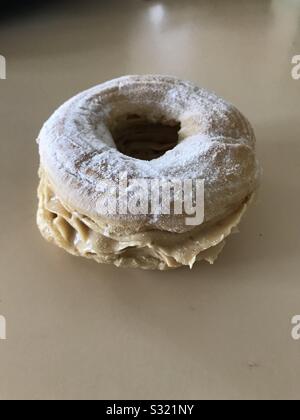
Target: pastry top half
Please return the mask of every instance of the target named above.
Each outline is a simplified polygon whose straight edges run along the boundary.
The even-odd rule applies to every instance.
[[[38,137],[41,160],[41,165],[56,195],[70,208],[106,226],[110,234],[120,236],[156,230],[168,232],[181,233],[193,230],[195,226],[187,226],[182,215],[114,215],[100,214],[97,204],[104,192],[98,187],[102,180],[118,181],[121,173],[126,173],[129,179],[201,179],[205,181],[205,224],[217,223],[241,208],[258,187],[259,167],[255,155],[255,138],[253,130],[245,117],[232,105],[208,91],[199,88],[192,83],[165,76],[126,76],[100,85],[79,94],[61,106],[45,124]],[[130,120],[138,117],[152,123],[179,126],[179,141],[175,147],[156,159],[143,160],[125,155],[118,150],[113,135]]]

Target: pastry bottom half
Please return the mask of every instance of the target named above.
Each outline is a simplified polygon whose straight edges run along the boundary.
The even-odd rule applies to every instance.
[[[185,233],[173,233],[154,230],[120,237],[111,234],[107,226],[96,221],[69,208],[55,194],[43,170],[40,170],[40,183],[38,191],[39,205],[37,217],[38,227],[46,240],[62,248],[73,255],[85,257],[106,264],[113,264],[118,267],[140,268],[150,270],[167,270],[187,266],[192,268],[195,263],[203,260],[213,264],[221,252],[225,244],[225,240],[230,234],[235,233],[240,222],[249,204],[251,197],[236,211],[220,222],[213,224],[195,227],[192,231]]]

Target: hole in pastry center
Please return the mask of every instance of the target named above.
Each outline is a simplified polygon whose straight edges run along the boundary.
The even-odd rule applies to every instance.
[[[138,159],[149,161],[160,157],[170,150],[177,146],[179,139],[180,124],[177,121],[161,122],[154,123],[149,121],[144,117],[138,116],[140,115],[131,114],[116,123],[111,132],[118,150],[124,155]]]

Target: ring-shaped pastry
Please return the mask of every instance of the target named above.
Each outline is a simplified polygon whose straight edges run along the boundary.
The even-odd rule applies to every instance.
[[[212,263],[223,248],[225,238],[234,231],[257,189],[260,169],[255,154],[255,136],[250,123],[235,107],[217,96],[188,82],[170,76],[127,76],[107,82],[79,94],[61,106],[45,124],[38,138],[41,159],[40,174],[38,224],[44,237],[74,254],[92,258],[99,262],[124,266],[163,270],[187,265],[191,266],[198,260],[204,259]],[[203,179],[205,183],[205,220],[200,226],[188,225],[183,214],[105,214],[99,210],[99,203],[103,198],[103,191],[99,186],[104,181],[118,182],[124,173],[129,182],[136,179],[169,180]]]

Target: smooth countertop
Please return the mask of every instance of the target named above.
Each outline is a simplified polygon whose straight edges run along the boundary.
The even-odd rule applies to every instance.
[[[6,318],[7,340],[0,340],[0,399],[201,399],[300,398],[300,342],[291,338],[291,318],[300,313],[300,245],[299,224],[300,202],[299,186],[300,170],[300,81],[292,79],[292,57],[300,54],[300,3],[292,0],[215,1],[179,0],[152,1],[132,0],[87,1],[83,2],[55,2],[0,21],[0,53],[7,59],[7,80],[0,80],[1,101],[0,106],[1,139],[0,144],[1,225],[0,244],[0,314]],[[143,73],[170,74],[193,81],[220,94],[240,108],[254,125],[258,141],[258,155],[264,169],[263,182],[257,203],[251,208],[241,227],[241,233],[232,237],[215,265],[200,264],[192,271],[185,269],[162,273],[119,269],[72,257],[45,242],[41,237],[35,224],[38,153],[35,139],[42,124],[57,106],[74,94],[93,85],[121,75]]]

